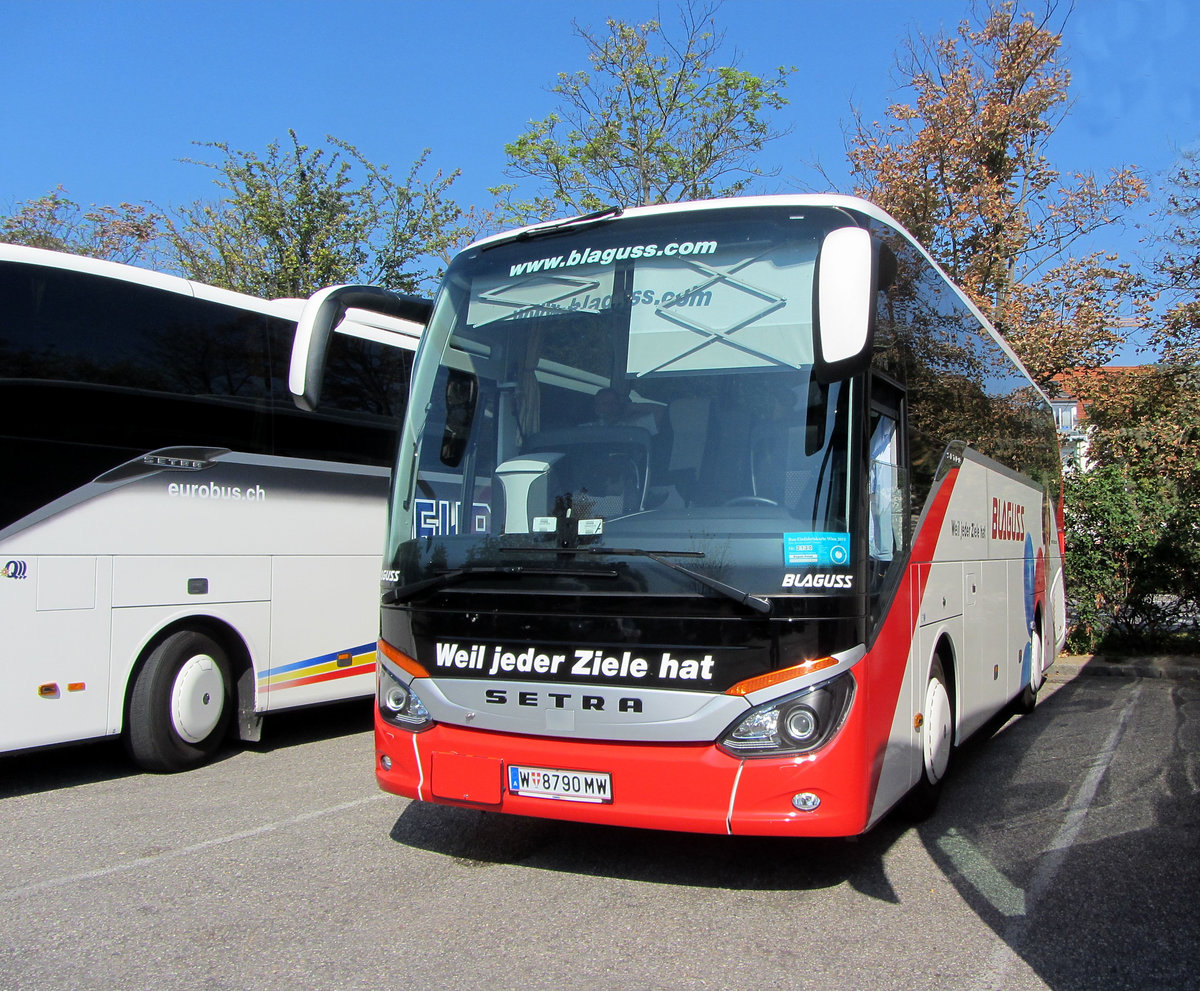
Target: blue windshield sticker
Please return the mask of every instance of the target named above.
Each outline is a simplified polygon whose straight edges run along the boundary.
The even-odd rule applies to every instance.
[[[822,566],[835,567],[848,565],[850,560],[850,538],[848,533],[824,532],[784,533],[784,545],[785,567]]]

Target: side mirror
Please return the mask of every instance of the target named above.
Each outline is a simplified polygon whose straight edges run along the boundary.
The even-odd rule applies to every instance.
[[[404,322],[401,329],[387,334],[366,333],[362,335],[383,343],[400,347],[412,350],[413,328],[420,329],[427,323],[432,310],[431,300],[401,295],[378,287],[346,285],[327,288],[317,292],[307,301],[297,324],[289,370],[289,389],[297,406],[309,411],[318,409],[330,336],[351,307]]]
[[[833,230],[825,236],[818,260],[815,308],[815,373],[819,381],[827,382],[846,377],[864,369],[869,364],[874,327],[875,255],[870,232],[857,226]]]

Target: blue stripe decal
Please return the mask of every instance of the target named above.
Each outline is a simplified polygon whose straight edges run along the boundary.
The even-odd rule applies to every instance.
[[[335,661],[339,655],[350,653],[355,657],[376,650],[376,643],[372,642],[347,650],[340,650],[316,657],[298,661],[268,669],[259,672],[258,677],[260,679],[298,670],[321,664]]]

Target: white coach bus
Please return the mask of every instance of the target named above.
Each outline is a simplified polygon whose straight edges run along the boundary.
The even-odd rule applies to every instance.
[[[287,392],[286,377],[301,301],[266,301],[129,266],[12,245],[0,247],[0,573],[0,753],[122,734],[132,758],[147,770],[176,771],[208,760],[228,736],[257,741],[264,713],[371,694],[375,688],[376,592],[388,473],[421,323],[351,310],[328,341],[320,414],[299,412]]]

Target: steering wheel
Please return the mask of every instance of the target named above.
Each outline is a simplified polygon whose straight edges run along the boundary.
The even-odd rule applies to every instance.
[[[744,495],[729,500],[723,505],[728,506],[750,506],[754,505],[763,506],[776,507],[780,504],[774,500],[764,497],[753,495]]]

